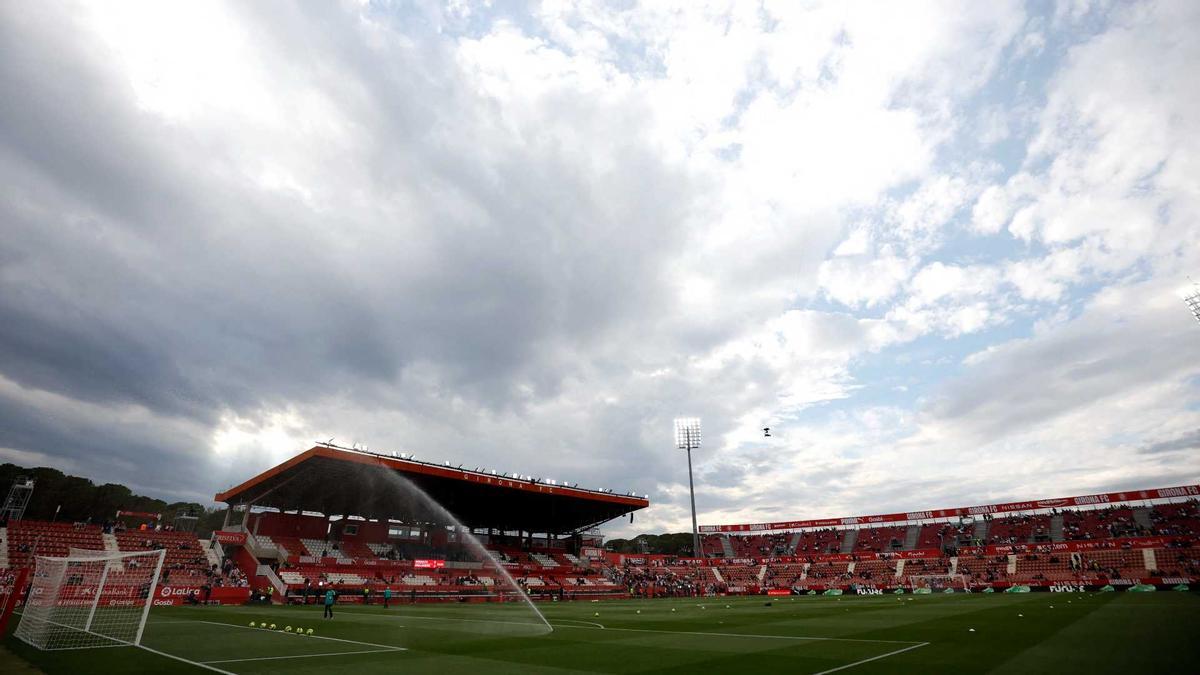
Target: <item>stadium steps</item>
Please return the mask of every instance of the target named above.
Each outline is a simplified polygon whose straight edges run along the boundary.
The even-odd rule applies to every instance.
[[[903,549],[907,551],[914,550],[916,549],[922,527],[921,525],[917,525],[909,525],[907,529]]]
[[[856,546],[859,530],[857,529],[850,529],[846,531],[845,537],[841,545],[840,552],[844,554],[853,552]]]
[[[1062,513],[1057,513],[1051,516],[1049,533],[1052,542],[1059,542],[1063,541],[1063,529],[1064,519]]]
[[[1156,551],[1148,548],[1143,550],[1144,566],[1145,570],[1158,570],[1158,567]]]
[[[788,555],[795,555],[797,549],[802,538],[802,532],[798,531],[793,533],[788,546]]]
[[[895,578],[898,579],[902,578],[906,560],[902,558],[897,561]]]
[[[990,521],[982,518],[977,518],[973,524],[973,532],[972,537],[982,543],[986,543],[987,541]]]
[[[735,553],[728,535],[722,535],[720,539],[724,558],[735,558]]]
[[[760,585],[762,584],[766,576],[768,570],[768,566],[766,564],[762,564],[758,572],[757,578]]]
[[[959,559],[956,555],[949,558],[950,562],[948,572],[950,574],[957,574],[957,568]]]
[[[1010,576],[1015,574],[1017,570],[1017,564],[1018,556],[1014,555],[1009,555],[1006,570],[1006,574]]]
[[[719,567],[713,567],[709,568],[712,572],[718,583],[724,584],[725,580],[723,576],[720,571]]]
[[[201,545],[205,553],[205,556],[210,568],[215,567],[220,568],[222,562],[221,558],[218,554],[217,548],[213,546],[212,540],[201,540]]]
[[[0,529],[0,569],[7,569],[9,565],[8,554],[8,532],[6,527]]]
[[[1145,528],[1150,531],[1155,531],[1155,525],[1150,516],[1151,507],[1140,507],[1132,509],[1132,518],[1134,522],[1140,526]]]

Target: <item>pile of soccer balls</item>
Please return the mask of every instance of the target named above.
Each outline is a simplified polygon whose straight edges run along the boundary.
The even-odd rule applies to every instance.
[[[313,635],[314,632],[312,628],[306,629],[299,627],[286,626],[281,630],[288,633],[293,633],[297,635]],[[248,627],[255,628],[260,628],[268,630],[277,630],[277,626],[273,623],[269,624],[265,621],[257,623],[251,620]]]

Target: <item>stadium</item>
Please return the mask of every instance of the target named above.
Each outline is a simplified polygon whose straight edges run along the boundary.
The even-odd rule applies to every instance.
[[[7,0],[0,16],[0,675],[411,673],[417,675],[1026,674],[1200,673],[1200,331],[1200,0],[906,0]]]
[[[202,540],[184,518],[165,528],[156,513],[122,512],[104,525],[27,520],[19,510],[37,489],[27,478],[12,485],[0,534],[0,566],[6,568],[5,616],[13,619],[5,645],[44,672],[322,672],[340,670],[438,672],[587,670],[591,672],[839,672],[932,672],[968,663],[983,670],[1088,664],[1096,672],[1186,669],[1196,656],[1190,630],[1200,578],[1200,485],[1191,485],[861,516],[701,526],[701,556],[606,551],[595,527],[650,506],[645,498],[320,444],[215,496],[226,507],[219,528]],[[1071,635],[1082,628],[1139,634],[1136,661],[1119,645],[1092,644],[1081,651]]]

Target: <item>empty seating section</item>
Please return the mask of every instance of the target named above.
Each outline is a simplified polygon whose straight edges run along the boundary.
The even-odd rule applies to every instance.
[[[273,541],[285,559],[295,556],[307,556],[309,555],[304,545],[299,538],[279,535],[268,537]],[[262,535],[258,535],[259,539],[262,539]]]
[[[8,549],[9,563],[11,567],[27,567],[31,565],[33,556],[66,556],[71,548],[101,550],[105,548],[100,528],[96,526],[23,520],[10,522],[8,526]]]
[[[720,557],[724,555],[724,550],[721,541],[721,535],[704,535],[701,539],[701,548],[704,556],[709,557]]]
[[[755,585],[759,584],[759,566],[729,566],[721,568],[721,574],[724,579],[726,584],[730,586],[740,586]]]
[[[791,534],[786,532],[781,534],[761,535],[730,536],[730,541],[733,547],[735,557],[742,558],[759,558],[791,555],[788,547]]]
[[[1151,508],[1148,515],[1151,522],[1153,535],[1178,535],[1193,536],[1200,535],[1200,505],[1193,501],[1184,503],[1170,504],[1160,504]]]
[[[350,541],[343,541],[340,545],[340,549],[343,554],[357,562],[376,560],[379,558],[370,547],[361,543]]]
[[[918,534],[915,549],[940,549],[944,546],[950,546],[969,545],[973,542],[974,528],[973,524],[962,525],[950,522],[941,522],[937,523],[928,523],[921,526]]]
[[[802,531],[793,554],[798,555],[837,552],[840,548],[843,531],[831,528],[818,530]]]
[[[1001,580],[1007,577],[1007,570],[1010,558],[1006,555],[981,555],[959,556],[956,572],[963,575],[970,581],[976,583],[987,583]]]
[[[798,563],[793,563],[789,564],[774,564],[769,566],[766,578],[767,585],[775,587],[786,588],[794,585],[800,581],[803,577],[806,565]]]
[[[942,557],[940,558],[932,558],[910,559],[905,561],[903,572],[904,576],[920,575],[943,574],[949,574],[951,562],[949,558]]]
[[[368,543],[367,546],[376,556],[382,558],[387,556],[394,551],[394,547],[390,544],[384,543]]]
[[[881,583],[893,581],[896,575],[896,563],[892,561],[882,560],[860,561],[855,563],[855,568],[853,572],[853,578],[857,581],[869,583]]]
[[[807,572],[807,578],[811,580],[836,580],[848,578],[848,562],[815,562],[810,565]]]
[[[1050,515],[1027,515],[993,519],[989,524],[987,544],[1004,544],[1025,543],[1039,539],[1049,539]]]
[[[350,558],[340,549],[340,544],[337,542],[315,539],[303,538],[300,540],[309,556],[320,558],[334,558],[340,562],[351,562]]]
[[[1200,549],[1189,547],[1183,548],[1158,549],[1155,553],[1157,571],[1164,575],[1173,576],[1200,576]]]
[[[855,545],[855,551],[885,552],[902,548],[907,531],[907,526],[898,526],[896,527],[879,527],[859,529]]]
[[[1149,532],[1140,532],[1141,528],[1133,519],[1132,509],[1124,507],[1081,511],[1062,511],[1063,523],[1063,537],[1068,540],[1081,540],[1133,536],[1141,534],[1149,534]]]
[[[552,568],[559,567],[559,563],[551,556],[536,552],[531,554],[532,560],[537,564],[545,568]]]
[[[187,581],[201,583],[208,578],[210,569],[208,559],[203,550],[195,533],[188,532],[128,530],[116,533],[115,537],[120,550],[124,552],[161,549],[165,549],[164,567],[170,580],[176,583]]]

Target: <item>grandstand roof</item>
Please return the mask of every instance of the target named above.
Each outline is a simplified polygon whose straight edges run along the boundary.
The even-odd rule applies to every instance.
[[[359,516],[378,519],[392,518],[406,522],[447,522],[449,517],[407,488],[405,478],[469,527],[562,534],[585,529],[649,506],[647,498],[560,485],[399,458],[324,444],[320,444],[215,496],[215,501],[238,505],[321,512],[328,515]]]

